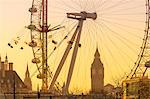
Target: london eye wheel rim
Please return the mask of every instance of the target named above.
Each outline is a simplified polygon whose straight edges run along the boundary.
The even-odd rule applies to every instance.
[[[137,76],[136,75],[136,72],[139,70],[137,70],[140,66],[142,64],[144,69],[146,70],[149,68],[144,66],[146,63],[147,62],[150,60],[146,60],[145,64],[143,64],[141,63],[143,56],[144,58],[144,53],[146,50],[147,45],[149,36],[150,25],[149,27],[150,21],[150,13],[149,12],[150,8],[149,10],[150,5],[149,0],[146,0],[146,6],[145,4],[146,8],[146,15],[145,30],[145,34],[143,40],[142,47],[141,45],[141,50],[138,56],[139,56],[136,62],[135,61],[135,65],[131,70],[131,71],[127,77],[126,79],[132,79]],[[141,78],[145,76],[145,72],[147,71],[142,71],[142,75],[136,77],[141,77],[139,78]]]
[[[42,53],[41,55],[42,51],[41,52],[42,48],[40,47],[44,46],[40,44],[42,44],[41,35],[42,35],[41,30],[41,21],[42,5],[42,0],[33,0],[32,5],[32,6],[29,10],[30,13],[31,11],[30,26],[29,24],[28,29],[32,30],[30,31],[31,37],[31,42],[29,44],[30,48],[31,46],[32,48],[34,59],[32,59],[32,63],[36,64],[37,68],[37,69],[39,73],[37,76],[37,78],[42,79],[44,79],[43,75],[45,75],[42,72],[43,70],[41,62],[42,61],[41,59],[42,55],[41,57]],[[60,93],[59,90],[59,82],[58,84],[57,82],[56,87],[58,91],[58,93]],[[52,72],[49,71],[50,72],[48,72],[51,79],[52,76]]]
[[[34,50],[34,48],[33,48],[33,53],[35,58],[36,57],[35,54],[36,51]],[[41,66],[39,64],[36,64],[38,68],[38,71],[40,71],[39,68]],[[146,42],[144,41],[144,43],[143,44],[145,44]],[[33,36],[31,35],[31,37]],[[143,52],[144,50],[142,50]],[[34,1],[35,2],[35,1]],[[34,5],[34,4],[33,5]],[[32,16],[32,15],[31,15]],[[33,17],[32,18],[33,18]],[[32,31],[31,31],[32,32]],[[141,56],[141,55],[140,55]]]

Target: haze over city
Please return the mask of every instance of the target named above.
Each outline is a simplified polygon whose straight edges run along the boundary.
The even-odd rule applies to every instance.
[[[146,11],[145,2],[141,0],[126,0],[124,1],[116,0],[57,0],[49,0],[48,11],[48,26],[52,28],[59,25],[62,26],[59,30],[53,31],[48,33],[48,55],[50,55],[53,50],[63,39],[67,35],[67,39],[63,41],[56,51],[48,58],[48,62],[50,69],[54,74],[61,59],[70,39],[73,34],[75,30],[74,26],[77,26],[79,20],[69,19],[67,17],[67,13],[79,13],[82,11],[86,11],[90,13],[97,13],[97,20],[88,19],[83,22],[83,28],[81,34],[80,46],[77,55],[77,57],[70,86],[71,91],[79,90],[85,92],[89,92],[91,88],[91,65],[94,59],[94,55],[97,47],[99,50],[100,58],[103,63],[104,69],[104,85],[110,83],[114,85],[114,86],[121,85],[120,81],[128,75],[131,71],[134,66],[139,54],[142,45],[145,32]],[[33,85],[33,90],[37,90],[38,83],[41,87],[41,80],[38,80],[37,77],[38,72],[35,64],[32,63],[33,55],[32,49],[27,43],[31,41],[31,37],[30,30],[26,28],[30,25],[30,19],[31,15],[28,8],[31,8],[32,0],[12,0],[14,1],[6,0],[0,0],[0,49],[0,54],[4,61],[5,56],[7,55],[9,61],[14,63],[14,69],[23,80],[24,78],[27,64],[28,64],[31,77]],[[58,78],[59,83],[62,85],[66,80],[72,55],[73,50],[71,50],[63,67]],[[8,47],[8,43],[12,44],[13,48]],[[17,40],[17,44],[15,44],[14,40]],[[50,42],[55,41],[57,42]]]

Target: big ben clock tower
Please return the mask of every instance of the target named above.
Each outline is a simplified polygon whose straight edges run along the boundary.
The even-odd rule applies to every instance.
[[[100,54],[98,50],[98,49],[97,47],[94,57],[95,57],[91,67],[91,93],[93,93],[98,94],[103,92],[104,84],[104,69],[103,64],[100,59]]]

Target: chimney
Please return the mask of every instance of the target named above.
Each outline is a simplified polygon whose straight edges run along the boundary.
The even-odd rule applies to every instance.
[[[13,63],[9,63],[9,70],[12,71],[13,71]]]
[[[1,62],[1,67],[2,73],[2,77],[5,77],[5,66],[4,62]]]

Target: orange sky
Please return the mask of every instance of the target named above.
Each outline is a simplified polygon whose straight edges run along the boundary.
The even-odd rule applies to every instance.
[[[62,2],[58,0],[54,1],[50,0],[49,9],[49,24],[52,24],[52,26],[56,26],[62,22],[62,25],[66,25],[66,28],[59,31],[51,34],[54,36],[50,39],[54,39],[59,42],[67,33],[70,29],[73,22],[78,23],[75,21],[67,19],[65,13],[69,12],[80,11],[85,10],[91,12],[97,11],[98,15],[98,19],[96,21],[88,20],[84,23],[81,41],[82,46],[79,50],[77,61],[75,67],[75,71],[73,75],[73,79],[71,82],[71,90],[77,89],[81,89],[85,91],[90,90],[90,69],[94,56],[95,49],[98,43],[99,50],[101,54],[101,58],[104,64],[105,70],[105,84],[110,83],[114,84],[114,80],[116,80],[120,78],[132,68],[140,50],[140,47],[142,43],[142,39],[144,34],[145,20],[145,8],[144,6],[145,2],[140,0],[127,0],[127,3],[123,3],[119,4],[119,0],[117,0],[110,2],[103,3],[108,0],[102,0],[102,2],[98,0],[71,0],[62,0]],[[32,51],[30,47],[24,44],[24,40],[25,41],[29,42],[30,38],[29,34],[29,30],[25,29],[25,26],[29,25],[30,21],[30,14],[28,10],[31,6],[32,0],[0,0],[0,47],[1,45],[0,52],[1,56],[4,58],[5,55],[8,54],[9,61],[14,62],[14,68],[23,80],[24,78],[24,74],[26,69],[26,65],[28,62],[31,76],[36,69],[36,66],[31,63],[32,57]],[[61,57],[67,44],[68,39],[63,44],[60,49],[57,50],[49,60],[49,63],[51,67],[52,71],[55,71]],[[69,54],[69,57],[66,62],[62,72],[60,73],[63,74],[59,79],[61,85],[66,78],[66,73],[69,65],[71,54]],[[8,42],[12,42],[16,37],[22,35],[23,35],[19,44],[12,49],[10,49],[7,45]],[[37,82],[36,75],[32,76],[33,84],[33,89],[36,89]],[[49,45],[49,53],[54,46],[54,45]],[[25,50],[19,50],[23,46]],[[118,7],[114,7],[115,3]],[[102,4],[102,7],[98,7]],[[110,30],[116,31],[114,32]],[[109,8],[112,7],[112,9]]]

